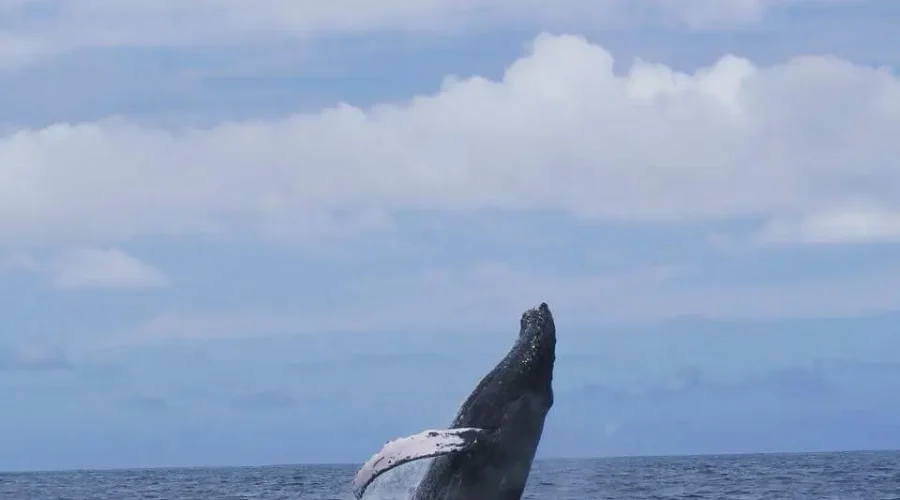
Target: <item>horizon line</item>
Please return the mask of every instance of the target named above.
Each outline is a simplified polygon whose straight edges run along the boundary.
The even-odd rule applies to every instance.
[[[867,448],[863,449],[841,449],[795,450],[748,452],[741,451],[729,452],[680,453],[670,454],[652,454],[577,456],[555,456],[536,458],[533,463],[569,461],[603,461],[637,459],[649,459],[653,460],[672,459],[731,457],[816,455],[883,453],[900,453],[900,448]],[[0,475],[79,473],[89,472],[114,473],[142,471],[193,470],[285,468],[346,468],[362,466],[363,462],[297,462],[295,463],[270,463],[248,464],[210,465],[163,465],[140,467],[97,467],[85,468],[81,467],[52,469],[25,469],[19,470],[1,469]]]

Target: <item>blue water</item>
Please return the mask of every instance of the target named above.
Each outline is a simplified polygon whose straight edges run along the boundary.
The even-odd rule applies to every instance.
[[[855,452],[851,453],[722,456],[541,461],[536,463],[524,498],[562,500],[595,499],[794,500],[900,500],[900,452]],[[244,500],[257,499],[264,500],[345,500],[350,498],[349,483],[355,471],[355,466],[279,466],[273,467],[202,469],[171,469],[21,473],[0,474],[0,499],[7,500]],[[404,498],[403,493],[422,469],[409,467],[375,484],[365,498],[372,500]]]

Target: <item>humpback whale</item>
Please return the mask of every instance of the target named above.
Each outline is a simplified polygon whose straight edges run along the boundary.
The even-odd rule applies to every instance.
[[[380,475],[396,467],[419,459],[434,458],[412,496],[412,500],[519,500],[522,495],[543,430],[545,420],[554,400],[552,382],[555,359],[556,334],[554,321],[546,302],[527,311],[521,316],[519,337],[507,354],[480,382],[463,403],[449,428],[428,430],[389,442],[362,466],[353,481],[353,493],[357,499],[361,499],[367,487]]]

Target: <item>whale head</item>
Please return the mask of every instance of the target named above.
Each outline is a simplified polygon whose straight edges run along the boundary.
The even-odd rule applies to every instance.
[[[552,406],[552,388],[553,368],[555,363],[556,333],[555,324],[551,313],[546,303],[542,303],[537,307],[529,310],[521,315],[519,337],[507,356],[509,364],[506,369],[520,383],[533,390],[546,391],[550,394],[550,402]]]

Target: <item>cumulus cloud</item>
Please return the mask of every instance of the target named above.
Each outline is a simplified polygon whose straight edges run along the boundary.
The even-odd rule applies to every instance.
[[[278,43],[287,40],[304,40],[317,37],[385,32],[452,32],[493,27],[531,25],[576,28],[642,23],[693,28],[734,27],[758,22],[770,11],[802,4],[846,3],[854,0],[646,0],[639,3],[628,0],[559,0],[555,2],[500,0],[393,0],[378,2],[359,0],[336,0],[329,2],[284,2],[280,0],[192,1],[161,0],[150,3],[85,0],[14,0],[0,3],[0,15],[18,21],[7,26],[1,37],[0,64],[17,65],[45,56],[83,48],[134,46],[198,46]]]
[[[447,79],[438,92],[364,110],[344,103],[317,113],[297,114],[273,121],[228,122],[211,128],[183,130],[147,128],[119,120],[53,126],[13,133],[0,140],[0,160],[6,166],[0,186],[0,239],[10,242],[71,238],[117,241],[140,235],[181,234],[230,235],[239,229],[320,237],[386,230],[394,212],[409,210],[553,210],[596,220],[657,222],[718,221],[734,218],[768,220],[813,217],[856,203],[899,211],[900,173],[895,161],[900,154],[900,80],[887,69],[860,66],[832,57],[800,57],[764,68],[731,54],[690,74],[638,60],[623,74],[614,74],[611,54],[580,37],[540,35],[523,57],[513,62],[498,82],[481,77]],[[848,221],[829,231],[860,233],[856,222]]]
[[[52,285],[59,290],[76,290],[106,288],[157,288],[169,285],[169,279],[163,272],[116,248],[106,249],[83,249],[72,252],[55,263],[52,270]]]

